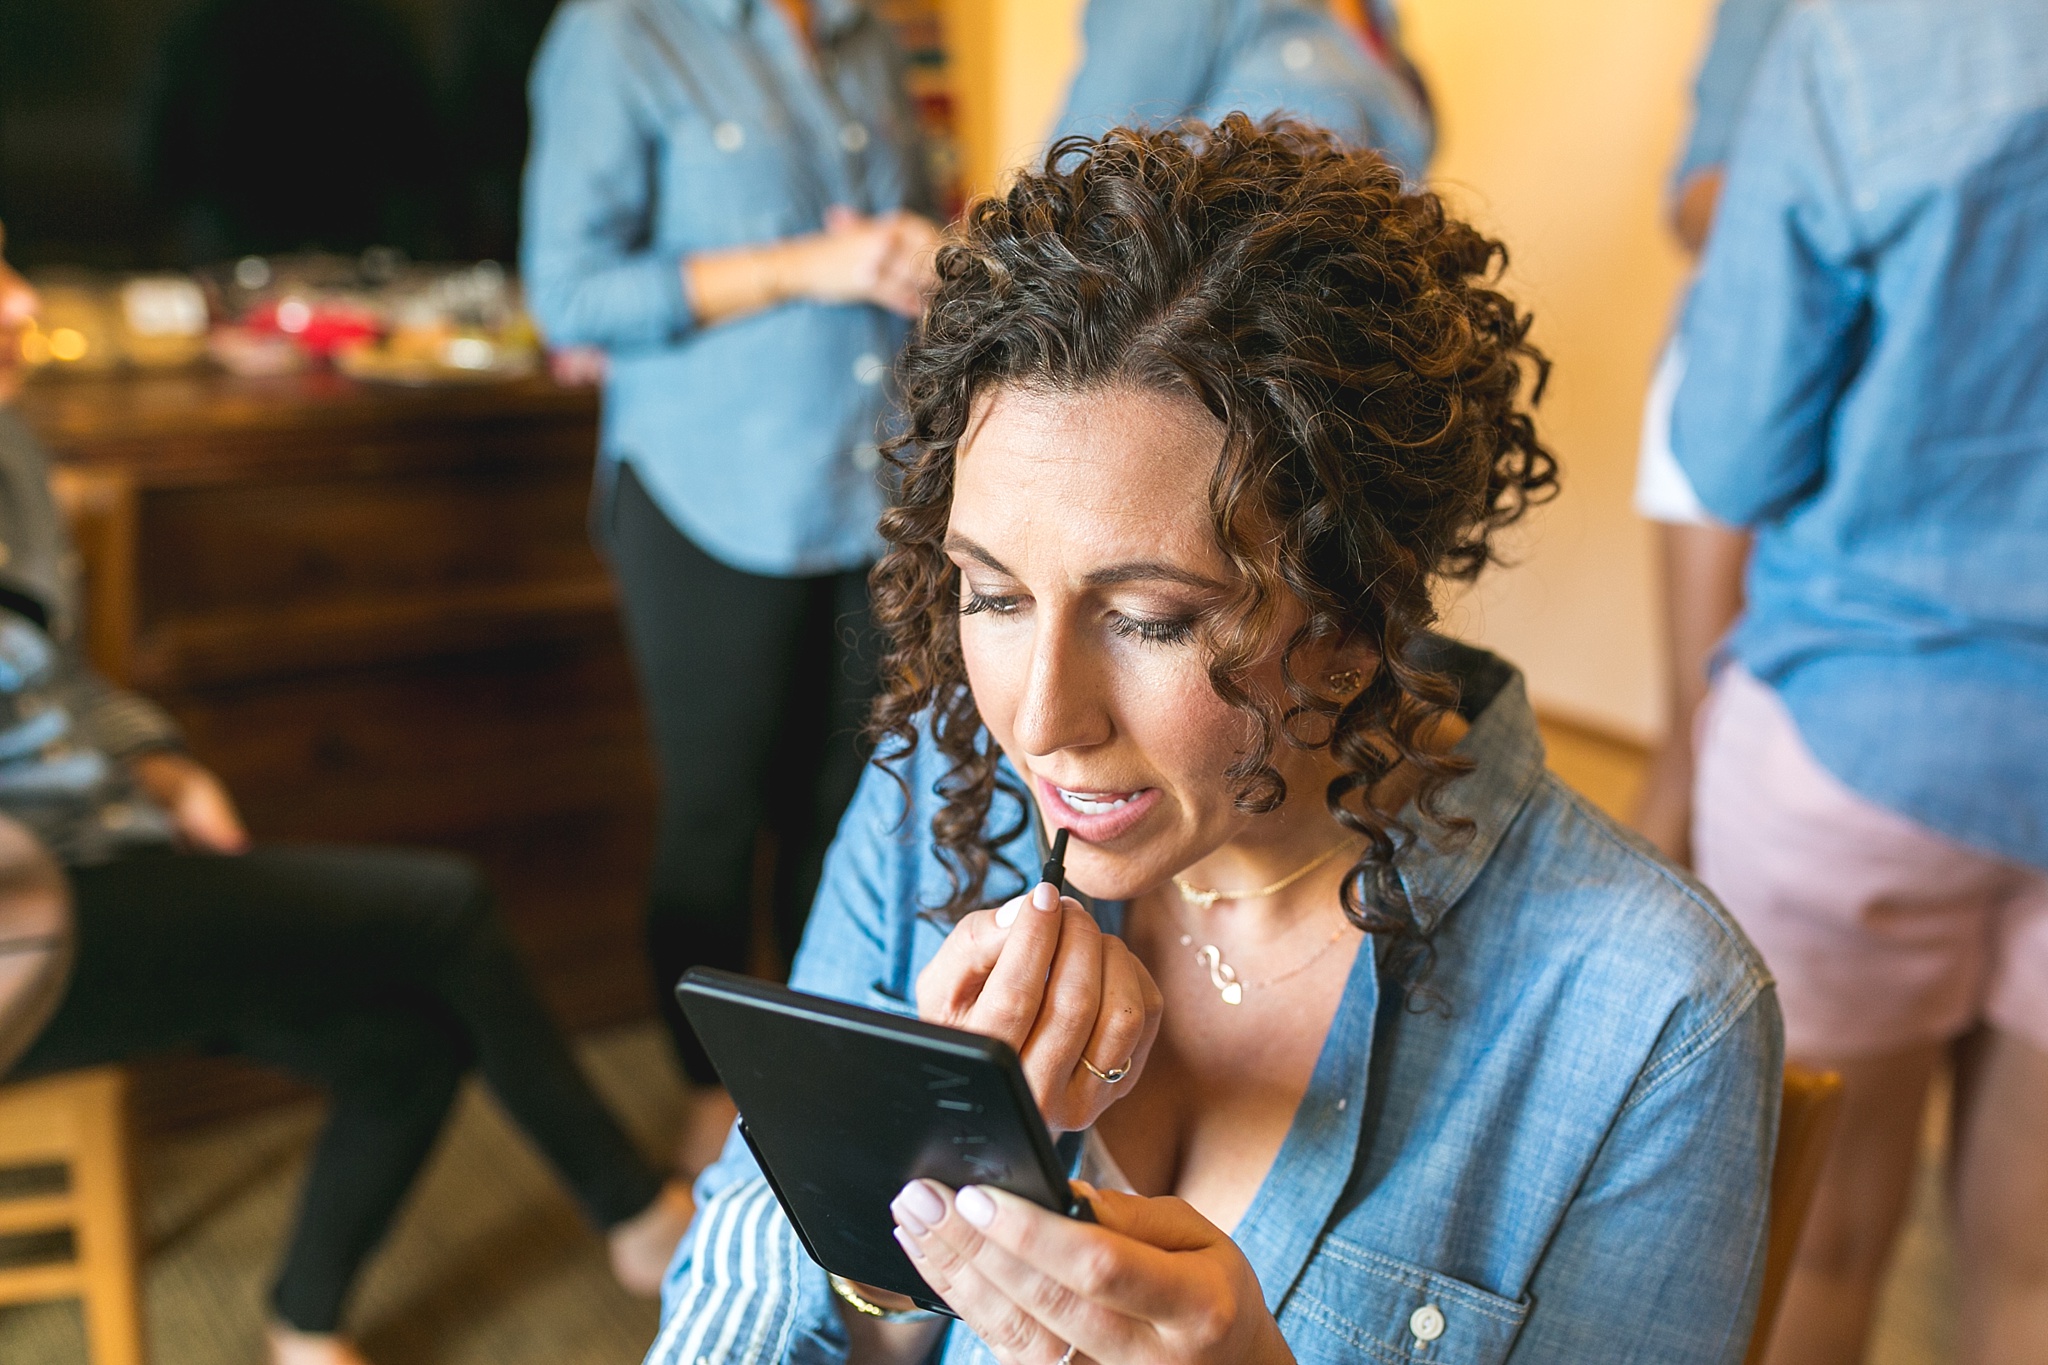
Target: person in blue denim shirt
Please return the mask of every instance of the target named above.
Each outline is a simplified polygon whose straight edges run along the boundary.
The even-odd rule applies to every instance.
[[[2039,1231],[2048,1224],[2048,601],[2048,10],[2033,0],[1822,0],[1788,12],[1757,76],[1682,334],[1690,364],[1674,410],[1675,451],[1710,514],[1755,530],[1745,609],[1730,638],[1701,729],[1694,827],[1699,872],[1748,930],[1781,983],[1789,1050],[1844,1073],[1842,1136],[1822,1181],[1771,1359],[1808,1365],[1860,1360],[1874,1300],[1909,1193],[1927,1087],[1937,1067],[1957,1067],[1956,1211],[1964,1362],[2048,1360],[2048,1291]]]
[[[1503,252],[1375,156],[1294,124],[1266,130],[1236,114],[1215,130],[1122,131],[1058,155],[969,222],[904,366],[909,428],[875,599],[894,646],[876,716],[882,747],[842,825],[793,978],[798,988],[1004,1038],[1085,1183],[1100,1223],[1078,1224],[996,1191],[913,1182],[893,1203],[898,1239],[959,1320],[938,1320],[810,1264],[741,1137],[698,1182],[698,1216],[672,1267],[651,1365],[773,1361],[1141,1364],[1739,1362],[1756,1308],[1782,1060],[1773,987],[1744,938],[1709,897],[1549,776],[1521,677],[1500,659],[1431,634],[1434,589],[1480,572],[1494,534],[1555,485],[1524,400],[1529,318],[1489,285]],[[1072,897],[1028,880],[1054,830],[1066,830]]]
[[[776,852],[772,891],[781,951],[793,952],[827,842],[864,761],[857,737],[875,683],[865,586],[882,500],[878,452],[888,373],[927,284],[935,235],[919,139],[889,30],[857,0],[571,0],[552,21],[532,74],[533,136],[525,183],[523,267],[531,307],[551,346],[602,349],[606,367],[597,510],[642,684],[660,772],[661,806],[647,922],[654,981],[687,1074],[701,1089],[681,1163],[692,1173],[714,1154],[731,1115],[709,1062],[671,999],[672,986],[690,964],[747,968],[757,843],[765,828]]]
[[[1259,118],[1278,112],[1328,129],[1354,145],[1379,150],[1414,181],[1422,179],[1434,144],[1434,121],[1426,89],[1400,44],[1398,18],[1389,0],[1090,0],[1083,19],[1084,55],[1054,133],[1095,137],[1118,125],[1157,126],[1187,118],[1212,124],[1234,110]]]

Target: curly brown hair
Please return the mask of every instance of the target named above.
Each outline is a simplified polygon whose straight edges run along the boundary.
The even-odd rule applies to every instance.
[[[1413,831],[1374,804],[1374,788],[1401,761],[1421,773],[1418,811],[1435,823],[1440,789],[1470,764],[1427,748],[1423,737],[1458,700],[1453,682],[1419,663],[1438,579],[1469,581],[1491,560],[1493,535],[1555,489],[1556,469],[1518,400],[1530,370],[1539,399],[1549,363],[1526,339],[1531,319],[1494,288],[1506,248],[1450,215],[1436,194],[1409,190],[1386,160],[1284,119],[1257,124],[1236,113],[1222,123],[1064,139],[1002,195],[978,200],[938,256],[939,286],[899,366],[908,424],[887,452],[900,484],[880,527],[889,547],[870,578],[876,614],[890,641],[872,727],[885,766],[917,744],[924,728],[950,765],[931,830],[954,892],[934,913],[953,919],[979,906],[996,852],[1023,828],[989,829],[1000,759],[968,690],[960,646],[958,573],[945,554],[956,454],[976,398],[1004,384],[1071,392],[1122,383],[1195,398],[1226,427],[1224,450],[1209,485],[1213,530],[1237,578],[1231,598],[1201,624],[1214,691],[1254,720],[1255,740],[1228,773],[1240,810],[1270,812],[1286,798],[1274,746],[1328,747],[1344,772],[1325,793],[1332,816],[1367,839],[1342,895],[1350,920],[1381,939],[1391,972],[1426,972],[1431,912],[1410,900],[1395,865]],[[1314,643],[1366,645],[1379,662],[1362,692],[1337,697],[1293,675],[1295,652]],[[1261,695],[1249,683],[1288,601],[1304,613],[1282,649],[1285,700]]]

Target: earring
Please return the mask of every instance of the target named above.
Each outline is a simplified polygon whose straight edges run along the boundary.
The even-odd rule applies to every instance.
[[[1346,694],[1355,693],[1363,683],[1362,671],[1355,669],[1330,672],[1325,675],[1325,682],[1336,692]]]

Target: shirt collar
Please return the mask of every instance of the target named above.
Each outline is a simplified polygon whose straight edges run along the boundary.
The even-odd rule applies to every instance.
[[[1434,929],[1478,877],[1542,777],[1545,765],[1544,749],[1521,673],[1496,655],[1440,637],[1428,637],[1413,654],[1415,666],[1448,675],[1460,690],[1459,711],[1471,727],[1454,752],[1476,763],[1474,770],[1442,788],[1437,809],[1446,822],[1467,822],[1463,832],[1422,821],[1412,805],[1403,812],[1403,821],[1421,832],[1398,855],[1400,875],[1427,928]]]

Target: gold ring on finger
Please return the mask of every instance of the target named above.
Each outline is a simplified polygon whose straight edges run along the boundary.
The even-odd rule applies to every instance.
[[[1124,1063],[1106,1071],[1098,1068],[1084,1056],[1080,1060],[1083,1067],[1091,1074],[1104,1083],[1113,1085],[1125,1079],[1131,1070],[1132,1058],[1127,1058]]]

